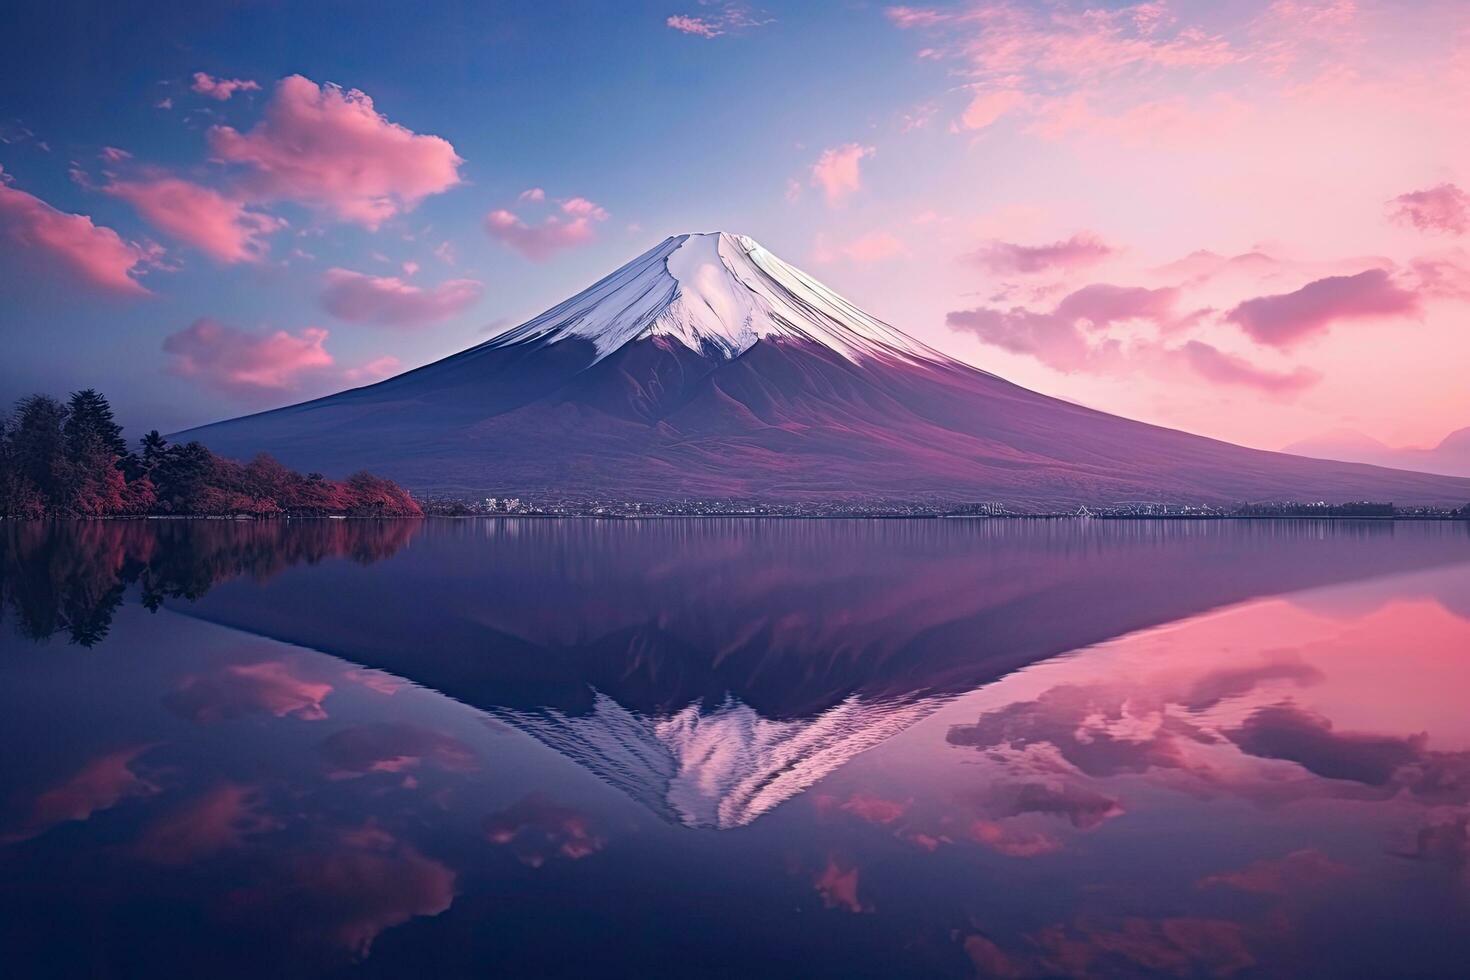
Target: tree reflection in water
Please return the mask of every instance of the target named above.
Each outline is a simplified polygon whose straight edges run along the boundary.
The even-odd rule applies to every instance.
[[[139,586],[142,605],[155,612],[166,598],[198,599],[219,583],[242,576],[264,582],[290,566],[340,558],[365,566],[389,557],[405,546],[423,525],[419,520],[319,520],[290,521],[169,520],[165,521],[6,521],[0,524],[0,617],[9,616],[23,636],[39,640],[63,633],[73,642],[90,648],[105,638],[130,586]]]

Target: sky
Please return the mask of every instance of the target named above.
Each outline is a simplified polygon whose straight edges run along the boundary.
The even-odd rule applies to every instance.
[[[1037,390],[1120,414],[1263,448],[1358,433],[1394,446],[1430,446],[1470,422],[1470,17],[1464,0],[1164,0],[1025,0],[934,4],[657,2],[105,2],[20,0],[0,38],[0,399],[93,386],[108,394],[131,433],[182,428],[365,384],[470,347],[556,304],[673,233],[722,230],[749,235],[878,316],[948,354]]]

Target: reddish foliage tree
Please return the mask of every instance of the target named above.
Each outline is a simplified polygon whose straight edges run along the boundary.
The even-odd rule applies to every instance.
[[[409,494],[394,482],[363,471],[350,476],[346,483],[347,513],[352,516],[422,516],[422,510]]]
[[[0,517],[39,518],[47,515],[101,517],[158,513],[205,516],[296,517],[341,515],[383,517],[421,517],[423,511],[409,493],[392,481],[366,473],[356,474],[343,484],[317,474],[301,475],[263,453],[246,464],[216,456],[198,442],[171,447],[155,431],[143,439],[141,455],[118,455],[127,450],[105,398],[92,390],[76,393],[68,406],[40,395],[21,401],[14,422],[0,421]]]

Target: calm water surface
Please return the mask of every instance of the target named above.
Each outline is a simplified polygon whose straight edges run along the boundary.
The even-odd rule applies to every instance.
[[[7,976],[710,976],[1464,976],[1470,944],[1470,524],[931,521],[487,521],[0,524],[0,948]]]

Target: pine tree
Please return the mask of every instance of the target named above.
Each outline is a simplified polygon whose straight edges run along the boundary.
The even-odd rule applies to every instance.
[[[126,485],[124,473],[131,461],[126,442],[105,397],[91,388],[72,393],[63,429],[66,451],[65,475],[62,484],[61,502],[67,512],[81,516],[100,517],[115,515],[126,510]]]
[[[186,514],[206,512],[202,504],[206,500],[215,471],[215,459],[208,449],[198,442],[171,446],[162,456],[151,477],[156,488],[159,506],[166,512]]]
[[[150,473],[158,466],[169,446],[167,440],[155,429],[147,433],[140,441],[142,469],[145,474]]]
[[[15,449],[15,425],[11,419],[0,419],[0,516],[25,519],[42,517],[44,513],[45,502],[39,491],[25,474],[21,471]]]
[[[74,457],[90,448],[87,444],[92,438],[100,442],[117,460],[124,460],[129,454],[127,443],[122,434],[122,428],[115,420],[113,412],[106,398],[92,388],[73,393],[69,401],[69,413],[64,429],[67,438],[69,451]]]
[[[44,395],[33,395],[21,400],[17,405],[11,442],[14,466],[18,474],[27,481],[48,505],[58,506],[63,503],[67,470],[63,428],[67,413],[66,407],[56,400]]]

